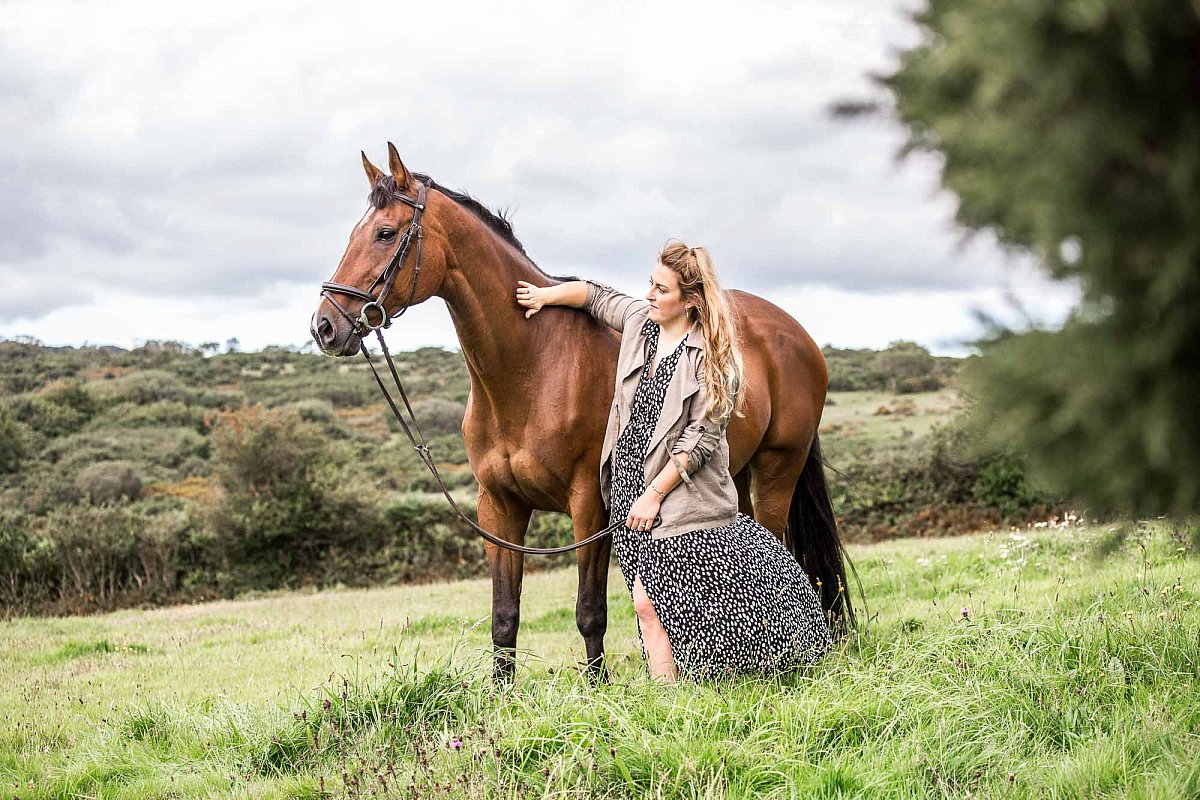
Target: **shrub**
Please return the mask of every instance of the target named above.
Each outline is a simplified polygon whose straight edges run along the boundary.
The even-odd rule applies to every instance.
[[[179,572],[178,554],[192,523],[182,511],[154,514],[134,506],[124,505],[90,506],[77,505],[58,509],[47,516],[43,526],[44,535],[52,547],[54,564],[59,580],[59,600],[64,608],[110,607],[124,595],[164,599],[176,589]]]
[[[413,402],[413,412],[426,436],[449,435],[461,438],[461,427],[465,411],[465,404],[439,397],[429,397]]]
[[[133,584],[132,569],[135,560],[137,523],[127,508],[110,506],[91,508],[84,506],[71,506],[54,511],[45,518],[44,531],[53,548],[54,558],[60,573],[62,594],[86,603],[104,603]]]
[[[23,514],[9,510],[0,513],[0,609],[24,610],[49,598],[57,583],[53,566],[53,552],[51,544],[32,529],[32,520]]]
[[[42,459],[67,472],[77,471],[90,464],[101,461],[123,460],[138,464],[144,473],[176,469],[193,457],[204,459],[209,456],[210,446],[208,438],[189,428],[148,428],[112,429],[80,433],[55,440],[44,450]]]
[[[245,492],[255,496],[272,490],[313,483],[317,472],[333,461],[333,454],[327,441],[313,425],[304,421],[295,410],[269,409],[254,405],[216,414],[212,423],[212,434],[217,472],[227,490],[232,493]]]
[[[124,461],[102,461],[93,464],[80,471],[76,477],[75,484],[80,493],[94,504],[108,503],[120,500],[136,500],[142,495],[142,481],[134,465]]]
[[[251,406],[217,415],[213,428],[215,471],[225,490],[224,498],[211,517],[212,541],[224,574],[218,578],[228,587],[271,587],[319,582],[323,569],[321,562],[332,547],[355,542],[380,523],[372,501],[345,490],[338,453],[312,424],[303,421],[297,412]]]
[[[18,397],[11,404],[12,411],[16,418],[38,432],[50,437],[64,436],[80,430],[96,413],[95,399],[77,382],[59,381],[42,388],[35,394]]]
[[[0,406],[0,474],[16,472],[25,458],[28,454],[28,437],[26,427],[16,419],[15,415],[7,406]]]
[[[185,385],[181,379],[172,373],[161,370],[141,370],[101,384],[96,384],[98,397],[109,403],[127,402],[137,405],[146,405],[161,401],[171,401],[187,403],[193,399],[197,391]]]
[[[865,457],[840,466],[828,479],[838,522],[849,539],[878,539],[959,532],[1007,523],[1026,522],[1043,516],[1059,502],[1030,480],[1021,460],[1012,453],[987,447],[969,426],[960,421],[935,429],[920,447],[879,457]]]
[[[38,391],[36,395],[40,400],[74,410],[86,418],[90,418],[97,411],[97,405],[95,399],[78,381],[56,381],[49,384]]]
[[[191,428],[201,432],[204,428],[204,412],[181,401],[173,400],[162,400],[146,404],[124,401],[112,406],[93,420],[91,425],[91,429],[116,428],[175,427]]]
[[[338,424],[338,418],[331,403],[327,400],[310,398],[287,403],[281,410],[294,412],[298,414],[302,421],[325,425]]]

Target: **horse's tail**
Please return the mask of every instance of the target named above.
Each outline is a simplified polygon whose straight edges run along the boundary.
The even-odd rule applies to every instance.
[[[799,477],[789,510],[786,539],[788,548],[816,586],[824,610],[836,635],[844,633],[855,626],[856,620],[850,597],[845,565],[849,563],[857,582],[858,576],[839,537],[825,478],[819,438],[815,435],[804,466]]]

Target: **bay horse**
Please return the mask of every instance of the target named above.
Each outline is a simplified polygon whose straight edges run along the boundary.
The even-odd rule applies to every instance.
[[[549,306],[529,320],[513,296],[518,279],[543,286],[571,279],[545,275],[530,258],[506,221],[469,196],[446,188],[405,168],[394,145],[389,143],[389,170],[386,174],[361,154],[370,188],[370,207],[351,232],[348,245],[311,321],[311,335],[325,355],[353,356],[362,348],[360,316],[372,327],[434,296],[446,301],[470,376],[470,391],[462,427],[469,462],[478,483],[478,524],[507,542],[522,544],[533,509],[569,514],[577,542],[608,525],[599,486],[599,455],[613,392],[620,335],[580,310]],[[727,426],[731,468],[741,507],[782,540],[814,582],[833,628],[842,631],[854,623],[843,562],[846,556],[836,528],[825,480],[817,432],[829,383],[823,354],[802,326],[783,310],[752,293],[729,291],[744,363],[745,410]],[[504,681],[514,675],[524,555],[485,543],[492,582],[492,631],[496,676]],[[588,673],[602,678],[611,538],[605,537],[578,550],[577,627],[585,642]]]

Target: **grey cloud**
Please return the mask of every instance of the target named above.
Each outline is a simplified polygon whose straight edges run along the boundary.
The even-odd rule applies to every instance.
[[[872,292],[892,288],[979,288],[1002,280],[1004,259],[985,245],[954,253],[948,202],[933,195],[935,169],[927,162],[892,165],[899,132],[887,122],[830,120],[826,108],[841,92],[866,86],[861,66],[845,53],[859,35],[882,42],[888,15],[862,0],[852,10],[812,6],[835,40],[827,44],[809,36],[779,57],[732,59],[705,82],[678,87],[643,53],[613,47],[584,58],[547,63],[505,38],[502,50],[464,41],[469,63],[433,39],[364,53],[362,38],[325,36],[320,17],[297,14],[295,43],[263,38],[270,16],[181,31],[127,64],[117,48],[108,54],[109,79],[125,81],[108,119],[96,98],[109,96],[82,58],[75,67],[40,67],[26,49],[0,48],[0,77],[19,71],[24,80],[0,78],[0,114],[12,124],[13,144],[0,155],[0,271],[27,273],[46,263],[65,264],[76,293],[57,297],[82,302],[101,286],[152,297],[252,295],[271,284],[316,284],[330,275],[365,204],[366,185],[356,159],[361,148],[382,164],[385,140],[396,141],[409,166],[496,207],[512,208],[518,235],[539,264],[551,274],[601,272],[639,286],[654,254],[669,235],[712,246],[731,284],[764,292],[783,285],[816,282]],[[27,313],[29,302],[4,302],[0,320]],[[264,61],[237,61],[251,45],[263,47]]]
[[[37,319],[54,310],[88,301],[93,294],[64,281],[48,281],[45,276],[54,272],[44,269],[21,272],[6,270],[0,273],[0,321],[20,319]]]

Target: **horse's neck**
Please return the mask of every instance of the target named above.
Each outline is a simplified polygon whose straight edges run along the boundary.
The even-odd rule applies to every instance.
[[[511,395],[527,396],[530,378],[537,372],[536,365],[546,353],[545,337],[532,336],[533,325],[524,318],[524,309],[516,304],[515,295],[518,279],[543,286],[548,280],[526,259],[488,232],[482,233],[456,246],[441,295],[447,304],[474,384],[495,401]]]

